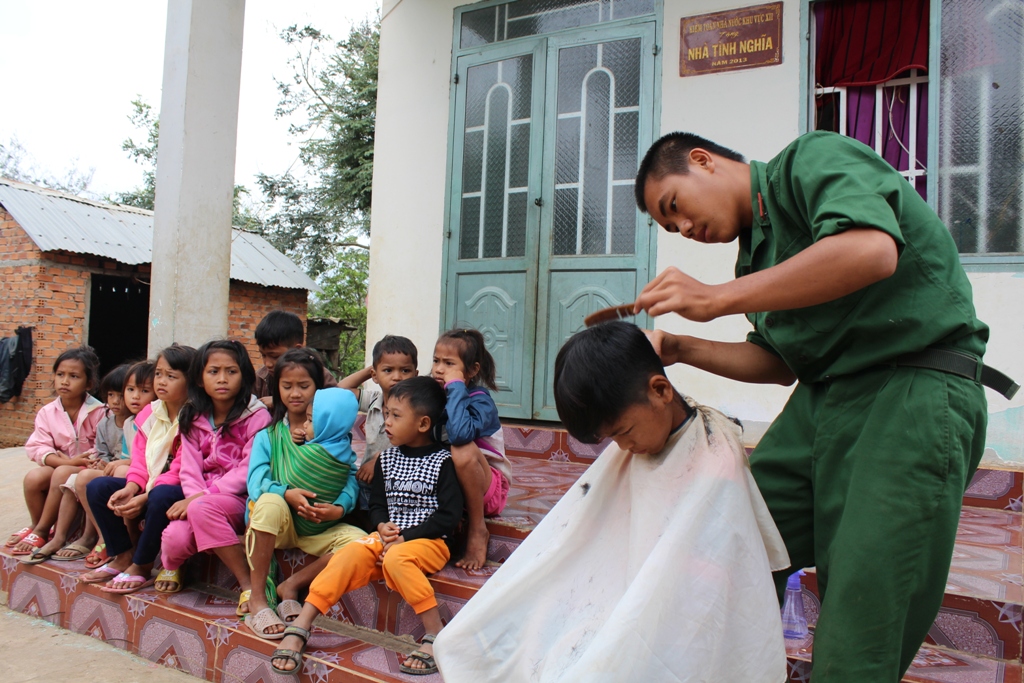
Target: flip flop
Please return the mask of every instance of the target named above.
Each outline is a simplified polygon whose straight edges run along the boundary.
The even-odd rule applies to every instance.
[[[48,541],[34,533],[29,533],[18,543],[27,543],[33,548],[30,550],[19,550],[15,549],[12,553],[12,555],[17,556],[29,555],[38,549],[44,546]]]
[[[107,583],[109,584],[100,588],[101,591],[113,594],[121,595],[134,593],[138,591],[153,585],[154,581],[152,578],[148,579],[140,575],[131,575],[121,572]],[[120,582],[127,582],[138,583],[139,585],[128,588],[113,588],[109,585]]]
[[[40,564],[53,557],[53,553],[44,553],[40,552],[40,549],[36,549],[26,556],[21,557],[21,563],[28,565]]]
[[[85,558],[85,567],[89,569],[95,569],[104,565],[109,562],[111,558],[107,555],[105,542],[95,546],[90,554]]]
[[[241,592],[236,610],[236,616],[240,617],[244,617],[250,612],[241,610],[243,605],[247,604],[251,597],[251,590],[246,590]]]
[[[90,548],[77,543],[72,543],[64,546],[61,550],[66,550],[75,551],[76,555],[66,556],[62,556],[55,554],[51,557],[54,561],[75,561],[80,560],[85,557],[90,553]]]
[[[163,582],[174,583],[176,588],[169,590],[163,590],[156,588],[157,592],[167,594],[177,593],[181,591],[183,587],[182,578],[182,572],[180,568],[174,570],[162,569],[156,577],[155,582]]]
[[[293,622],[298,617],[302,610],[302,604],[295,600],[288,599],[282,601],[277,607],[276,613],[285,624]]]
[[[288,626],[283,633],[282,636],[294,635],[300,637],[303,643],[302,647],[298,650],[278,649],[273,652],[271,656],[271,665],[273,670],[278,673],[285,675],[297,675],[301,672],[302,662],[302,654],[310,636],[310,631],[296,626]],[[273,659],[288,659],[294,663],[295,667],[289,670],[280,669],[273,664]]]
[[[97,568],[92,571],[78,577],[79,582],[86,584],[93,584],[106,583],[116,576],[121,574],[120,570],[112,568],[106,565]]]
[[[426,668],[413,668],[405,665],[404,663],[400,665],[400,671],[407,674],[414,675],[427,675],[439,672],[433,655],[427,654],[420,650],[417,650],[408,655],[406,659],[414,659],[423,663]],[[421,643],[433,644],[435,636],[427,633],[421,640]]]
[[[245,624],[254,634],[263,639],[270,640],[281,640],[285,635],[284,631],[276,633],[265,633],[268,627],[276,625],[285,626],[273,609],[268,607],[261,610],[254,615],[249,613],[245,619]]]
[[[32,533],[32,527],[25,527],[10,536],[8,540],[4,545],[5,548],[13,548],[25,538],[28,534]]]

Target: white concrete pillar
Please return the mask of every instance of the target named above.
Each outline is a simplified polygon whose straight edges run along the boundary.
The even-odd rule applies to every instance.
[[[228,312],[232,207],[245,0],[168,0],[168,8],[157,168],[149,335],[148,344],[150,356],[174,341],[195,346],[228,333]]]

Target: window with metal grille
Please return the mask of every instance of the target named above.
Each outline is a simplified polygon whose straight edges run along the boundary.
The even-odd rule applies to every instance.
[[[583,27],[653,13],[655,0],[518,0],[464,13],[461,18],[460,49],[528,36],[540,35],[567,29]]]

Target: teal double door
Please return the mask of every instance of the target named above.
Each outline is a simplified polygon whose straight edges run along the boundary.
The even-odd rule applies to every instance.
[[[601,308],[633,301],[648,279],[653,263],[653,231],[646,216],[637,211],[632,189],[637,165],[654,137],[655,23],[584,30],[493,46],[458,57],[453,110],[445,279],[442,320],[443,327],[473,327],[481,331],[496,362],[498,390],[494,396],[503,417],[557,421],[552,387],[555,356],[565,340],[582,328],[584,316]]]

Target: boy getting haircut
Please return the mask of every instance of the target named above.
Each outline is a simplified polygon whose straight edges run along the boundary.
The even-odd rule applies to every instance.
[[[474,597],[441,632],[435,643],[435,658],[445,680],[491,683],[536,679],[539,670],[550,683],[567,683],[595,678],[610,681],[704,681],[776,683],[786,678],[786,652],[772,571],[789,565],[785,547],[750,473],[738,426],[713,408],[702,406],[675,391],[643,330],[625,322],[610,322],[582,331],[568,340],[556,358],[555,395],[560,418],[575,438],[591,442],[608,435],[612,441]]]
[[[600,431],[615,421],[632,405],[645,402],[650,377],[656,375],[665,376],[664,366],[645,335],[637,326],[621,321],[613,321],[589,328],[571,337],[557,354],[554,375],[554,391],[557,411],[565,427],[573,437],[585,443],[599,443],[602,439]]]

